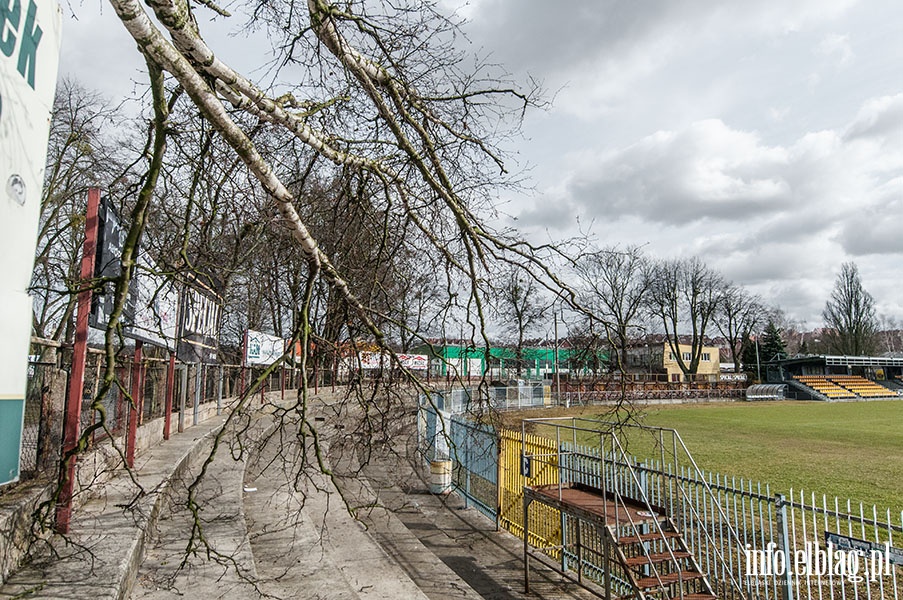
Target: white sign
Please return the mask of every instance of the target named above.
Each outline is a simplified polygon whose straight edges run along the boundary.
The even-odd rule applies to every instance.
[[[398,354],[398,358],[402,365],[404,367],[410,370],[426,370],[428,366],[428,359],[427,355],[409,354]]]
[[[747,380],[747,373],[720,373],[720,381],[731,381],[742,382]]]
[[[278,337],[255,331],[249,329],[247,332],[247,345],[245,359],[245,365],[270,365],[281,357],[284,353],[286,345],[286,340]]]
[[[60,48],[61,14],[56,0],[0,0],[0,239],[4,245],[0,257],[0,376],[0,484],[16,480],[19,473],[19,456],[27,379],[27,359],[31,335],[32,303],[26,291],[31,279],[37,236],[50,121],[56,83]]]
[[[370,352],[361,352],[359,355],[360,367],[363,369],[378,369],[389,366],[390,362],[389,357],[380,353]]]
[[[138,257],[138,268],[130,289],[129,300],[132,321],[124,329],[127,336],[171,350],[175,350],[175,342],[177,335],[179,295],[173,284],[161,276],[155,274],[156,265],[146,252],[140,251]]]
[[[388,368],[392,363],[392,359],[390,355],[373,352],[361,352],[359,356],[361,369],[375,369]],[[396,356],[402,367],[411,370],[427,370],[428,358],[426,355],[411,354],[397,354]]]

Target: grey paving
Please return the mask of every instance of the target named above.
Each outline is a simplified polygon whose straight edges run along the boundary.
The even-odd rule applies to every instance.
[[[0,598],[99,599],[127,597],[135,569],[142,558],[149,523],[156,517],[168,494],[170,481],[179,478],[193,459],[205,450],[212,435],[222,424],[223,418],[213,418],[145,452],[136,459],[135,482],[124,470],[107,483],[95,486],[91,491],[93,497],[74,513],[70,535],[65,538],[57,536],[50,541],[50,545],[38,544],[33,558],[13,574],[0,589]]]
[[[366,465],[350,470],[350,452],[345,452],[346,468],[353,472],[359,470],[361,477],[347,477],[342,484],[350,491],[357,489],[364,480],[369,488],[372,508],[360,515],[375,538],[395,555],[405,555],[399,544],[398,524],[428,552],[429,561],[442,564],[455,576],[438,587],[428,576],[421,576],[413,569],[409,575],[434,599],[476,596],[492,600],[511,598],[554,599],[580,599],[596,597],[535,560],[531,561],[531,591],[529,595],[523,594],[523,548],[521,540],[505,530],[497,530],[495,522],[473,508],[467,508],[463,499],[455,494],[440,496],[429,493],[428,472],[416,455],[416,439],[412,412],[401,412],[393,421],[396,428],[389,437],[393,442],[368,452]],[[457,590],[467,585],[467,593]],[[389,513],[395,520],[386,518]]]
[[[304,414],[320,436],[319,454],[315,453],[309,435],[299,440],[299,413],[283,413],[279,428],[271,416],[258,416],[239,437],[227,433],[197,490],[200,529],[207,545],[187,546],[195,519],[186,507],[187,492],[209,451],[211,438],[224,419],[213,419],[146,452],[139,460],[138,481],[148,492],[126,510],[138,488],[125,476],[116,477],[76,514],[70,546],[57,546],[61,557],[40,556],[18,572],[0,590],[0,598],[132,598],[146,600],[177,598],[296,598],[332,600],[522,598],[521,543],[455,497],[442,498],[429,494],[420,463],[413,459],[412,408],[398,404],[391,413],[382,414],[378,433],[361,434],[360,406],[323,393]],[[532,598],[584,598],[590,596],[549,569],[538,567],[532,573]]]
[[[197,516],[188,507],[189,489],[199,475],[209,453],[197,457],[183,475],[173,482],[172,491],[162,515],[153,525],[144,558],[137,571],[135,585],[131,597],[138,600],[160,600],[202,593],[204,598],[259,598],[254,560],[248,538],[242,503],[242,485],[247,456],[255,438],[263,434],[271,420],[267,415],[257,419],[252,426],[241,432],[246,448],[236,447],[236,435],[232,430],[226,432],[204,475],[198,481],[194,497],[198,506]]]

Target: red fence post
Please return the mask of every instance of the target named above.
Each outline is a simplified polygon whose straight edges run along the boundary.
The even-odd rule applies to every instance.
[[[139,361],[138,367],[139,379],[138,398],[137,402],[138,410],[138,425],[144,425],[144,402],[145,398],[147,365],[143,364],[143,355]]]
[[[168,440],[170,436],[171,426],[171,420],[174,390],[175,358],[175,354],[171,352],[169,359],[167,371],[166,382],[164,417],[164,427],[163,434],[164,440]]]
[[[61,533],[69,533],[75,478],[76,457],[75,453],[80,432],[80,423],[87,347],[88,325],[92,293],[90,288],[86,288],[78,293],[75,339],[66,409],[62,454],[63,460],[59,474],[61,489],[55,516],[56,530]],[[89,188],[87,202],[85,236],[80,272],[82,286],[93,277],[98,231],[98,212],[100,200],[100,190],[96,188]]]
[[[336,385],[336,381],[338,370],[338,356],[337,351],[333,351],[332,372],[332,392],[335,392]]]
[[[201,396],[200,403],[205,403],[208,401],[207,392],[207,378],[209,371],[208,365],[204,364],[200,366],[202,378],[201,381]]]
[[[139,399],[141,381],[140,370],[141,370],[142,350],[143,342],[136,339],[135,346],[135,352],[133,360],[132,379],[131,391],[132,401],[129,405],[129,410],[128,429],[126,437],[126,461],[129,468],[134,467],[135,450],[138,420],[138,414],[140,410],[140,397]]]
[[[116,398],[116,416],[115,427],[110,429],[115,433],[118,434],[125,432],[125,425],[126,421],[124,416],[125,412],[124,405],[124,394],[121,387],[117,385],[116,389],[117,393]],[[123,386],[127,379],[128,371],[120,365],[116,370],[118,380]]]

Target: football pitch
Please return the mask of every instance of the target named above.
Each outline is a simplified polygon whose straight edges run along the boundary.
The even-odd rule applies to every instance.
[[[741,477],[771,484],[771,492],[788,494],[792,487],[798,499],[799,489],[818,495],[827,494],[829,505],[833,505],[832,496],[865,503],[871,515],[871,505],[877,505],[880,514],[889,507],[894,515],[903,509],[903,401],[843,403],[805,402],[707,404],[649,408],[646,412],[645,424],[677,429],[701,469]]]
[[[813,491],[820,505],[822,494],[827,496],[828,505],[834,507],[834,496],[839,497],[841,510],[846,510],[846,500],[851,499],[853,512],[858,512],[858,503],[863,502],[869,515],[874,504],[882,515],[888,509],[898,516],[903,508],[903,401],[888,401],[837,403],[792,401],[788,402],[748,402],[651,406],[645,408],[640,418],[643,424],[676,429],[703,471],[761,482],[763,494],[767,482],[772,493],[789,494],[792,487],[796,500],[803,489],[808,502]],[[588,417],[593,415],[593,406],[570,411],[551,409],[559,416],[578,414]],[[540,411],[518,413],[520,418],[540,418],[553,415]]]

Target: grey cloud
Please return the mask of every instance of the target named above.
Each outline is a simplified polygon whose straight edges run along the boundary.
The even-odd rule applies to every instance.
[[[785,242],[791,240],[796,244],[801,244],[823,236],[834,226],[834,216],[824,211],[807,211],[804,216],[798,212],[787,210],[752,227],[746,226],[743,233],[735,238],[735,242],[731,244],[731,249],[738,252],[753,251],[768,244]]]
[[[879,138],[894,134],[903,134],[903,93],[892,97],[884,97],[871,100],[865,104],[853,122],[844,133],[844,140],[853,140],[865,138]]]
[[[486,0],[477,3],[477,11],[466,30],[477,43],[491,48],[498,59],[515,72],[529,71],[534,73],[551,74],[555,70],[582,63],[592,56],[611,53],[621,46],[628,46],[638,39],[644,38],[672,14],[679,13],[683,2],[656,0],[640,4],[611,0],[576,0],[569,2],[532,2],[504,0]],[[499,45],[497,41],[499,31],[504,31],[504,43]]]
[[[793,243],[784,243],[764,245],[757,249],[745,252],[730,253],[719,256],[715,263],[729,279],[742,282],[747,285],[766,282],[798,280],[801,272],[805,272],[810,259],[800,252],[795,240],[789,240]]]
[[[577,214],[567,200],[548,197],[537,200],[536,204],[531,207],[521,210],[518,214],[516,223],[519,228],[563,231],[572,228],[576,225]]]
[[[879,186],[871,193],[870,197],[865,197],[840,224],[840,232],[836,235],[836,240],[846,252],[854,256],[877,255],[894,255],[903,253],[903,188],[903,176],[899,176]]]
[[[760,146],[753,135],[728,130],[719,120],[696,124],[687,130],[676,134],[659,132],[628,148],[602,157],[593,166],[586,166],[570,182],[568,189],[577,203],[592,215],[617,217],[633,215],[661,224],[685,224],[702,220],[740,220],[768,214],[786,205],[792,199],[792,189],[782,174],[785,157],[782,151]]]
[[[789,317],[806,321],[808,327],[818,327],[821,323],[821,313],[829,292],[829,288],[823,288],[810,282],[802,282],[797,278],[796,280],[784,282],[762,287],[761,289],[754,288],[754,290],[775,305],[781,307]]]
[[[860,256],[876,254],[903,254],[903,216],[896,214],[891,210],[874,209],[847,221],[838,237],[838,241],[847,252],[854,256]]]
[[[720,32],[729,28],[735,30],[735,36],[751,31],[769,34],[785,32],[840,15],[857,0],[801,0],[791,3],[778,0],[751,2],[744,0],[729,0],[716,5],[685,0],[651,0],[644,2],[621,0],[574,0],[566,2],[515,0],[474,0],[472,19],[465,29],[476,44],[492,51],[494,57],[515,73],[529,72],[561,82],[571,79],[572,74],[582,79],[585,67],[601,59],[618,64],[638,49],[646,48],[651,52],[663,38],[674,38],[677,49],[708,32]]]

